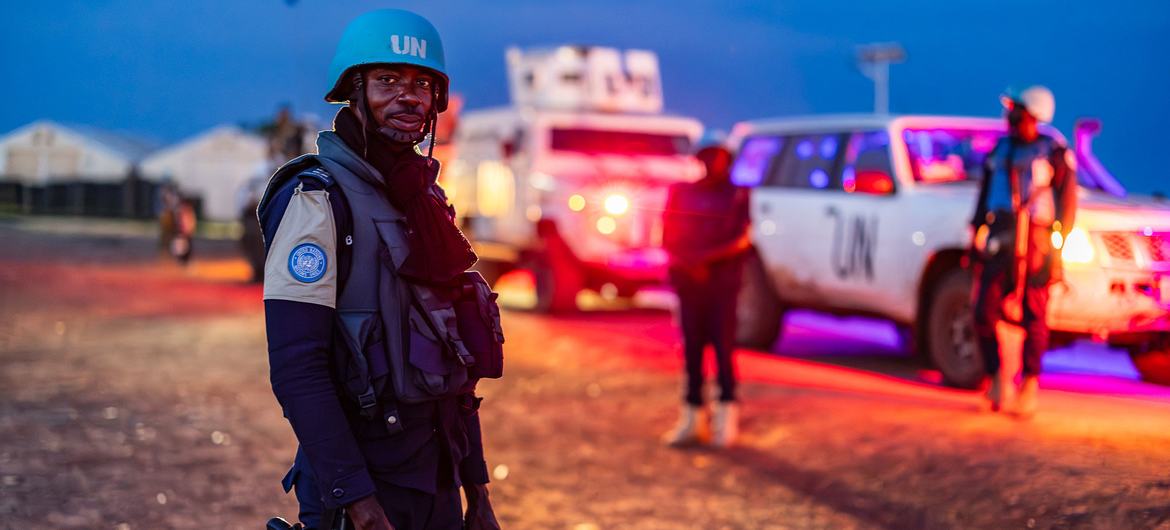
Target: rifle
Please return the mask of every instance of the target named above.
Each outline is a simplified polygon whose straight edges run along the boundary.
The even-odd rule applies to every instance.
[[[1003,309],[1004,315],[1009,322],[1019,324],[1023,322],[1023,310],[1024,296],[1026,287],[1028,263],[1028,248],[1031,229],[1030,222],[1029,202],[1023,202],[1021,186],[1017,169],[1014,163],[1015,144],[1013,139],[1009,145],[1007,160],[1013,209],[1015,216],[1015,243],[1013,251],[1013,266],[1015,273],[1015,281],[1012,292],[1005,296],[1003,302]]]
[[[321,530],[352,530],[352,527],[346,515],[344,506],[340,508],[328,510],[323,514]],[[292,524],[280,517],[274,517],[267,522],[265,530],[304,530],[304,528],[300,523]]]

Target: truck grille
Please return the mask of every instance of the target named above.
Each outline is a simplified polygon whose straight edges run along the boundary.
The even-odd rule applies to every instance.
[[[1144,262],[1153,265],[1170,265],[1170,232],[1147,233],[1139,232],[1100,232],[1098,236],[1105,251],[1114,262],[1135,262],[1140,255]]]
[[[1105,247],[1107,253],[1112,259],[1122,261],[1134,261],[1134,255],[1133,247],[1128,233],[1118,232],[1101,233],[1101,240]]]
[[[1170,233],[1153,233],[1149,235],[1144,235],[1139,236],[1145,244],[1151,261],[1157,263],[1170,261]]]

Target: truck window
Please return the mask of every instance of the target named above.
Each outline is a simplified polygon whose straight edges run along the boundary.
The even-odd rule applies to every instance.
[[[886,174],[892,178],[894,173],[889,152],[889,134],[885,129],[855,132],[851,134],[845,155],[844,167],[841,178],[843,189],[847,192],[855,191],[854,178],[857,172],[868,171],[876,171]]]
[[[767,180],[768,185],[791,188],[833,190],[841,190],[839,163],[848,135],[836,133],[826,134],[798,135],[787,137],[785,141],[788,145],[775,169]]]
[[[759,136],[746,139],[741,147],[731,170],[731,178],[733,183],[739,186],[752,187],[762,184],[765,178],[770,172],[782,149],[786,138],[777,136]]]
[[[648,155],[667,156],[684,155],[690,153],[691,145],[689,137],[684,134],[668,134],[573,128],[559,128],[551,130],[551,149],[555,151],[564,151],[591,154]]]
[[[993,130],[937,129],[906,129],[903,133],[914,179],[918,182],[927,183],[939,183],[977,181],[982,177],[982,163],[1004,132]]]

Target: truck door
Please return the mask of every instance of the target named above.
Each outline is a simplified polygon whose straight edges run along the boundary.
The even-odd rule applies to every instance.
[[[913,235],[906,232],[904,219],[913,213],[898,211],[901,204],[893,175],[887,130],[882,129],[852,132],[843,141],[839,185],[826,190],[823,210],[819,218],[827,227],[828,234],[826,244],[819,247],[822,273],[817,277],[836,307],[885,314],[906,290],[899,283],[899,269],[908,267],[900,260],[908,249],[914,246]]]
[[[758,184],[752,194],[753,239],[774,285],[783,299],[803,305],[822,306],[828,303],[825,283],[829,278],[824,256],[830,252],[832,225],[825,220],[833,189],[840,187],[841,142],[848,136],[837,133],[823,133],[780,136],[759,136],[746,139],[733,170],[733,180],[742,185]]]

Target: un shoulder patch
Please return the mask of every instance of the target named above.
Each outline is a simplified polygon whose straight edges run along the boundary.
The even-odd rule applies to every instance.
[[[288,268],[293,277],[302,283],[312,283],[321,279],[325,275],[327,264],[327,258],[323,250],[318,245],[311,243],[303,243],[293,248],[288,259]]]

